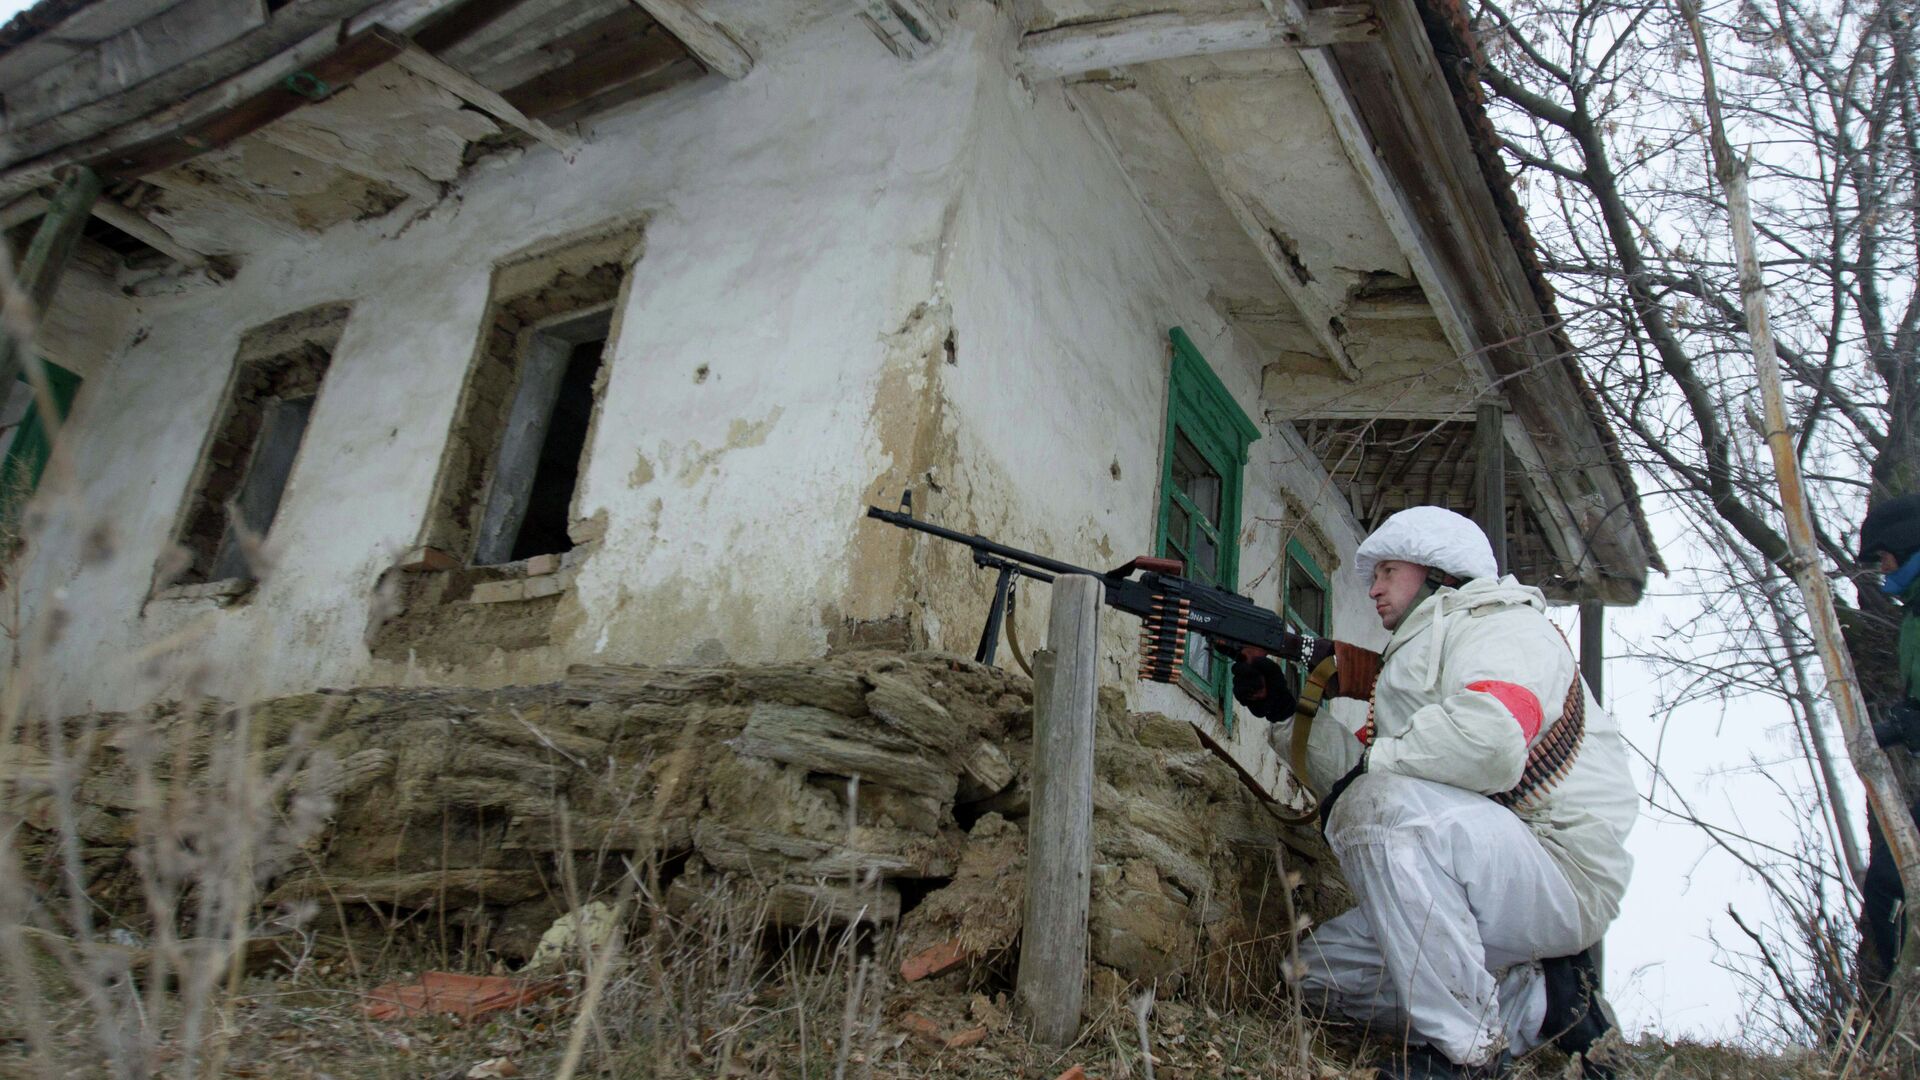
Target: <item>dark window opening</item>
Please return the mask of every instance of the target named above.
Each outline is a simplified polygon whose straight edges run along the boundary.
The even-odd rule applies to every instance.
[[[611,313],[604,310],[570,318],[531,332],[526,339],[519,377],[499,444],[474,556],[476,565],[494,565],[572,549],[569,523],[595,403],[594,389],[607,343]]]
[[[176,581],[185,585],[257,577],[255,544],[266,538],[282,506],[318,394],[348,313],[346,306],[330,305],[289,316],[249,331],[242,340],[222,410],[201,460],[176,537],[186,556],[186,566]]]
[[[247,548],[246,537],[263,538],[271,527],[284,493],[302,439],[307,427],[315,399],[314,395],[288,399],[274,399],[264,403],[259,435],[252,449],[246,477],[231,507],[230,519],[217,552],[210,576],[212,580],[252,577],[252,557]]]
[[[567,527],[594,401],[593,386],[602,361],[605,339],[577,344],[571,352],[559,389],[532,483],[526,515],[517,536],[511,556],[515,560],[567,550],[572,546]]]

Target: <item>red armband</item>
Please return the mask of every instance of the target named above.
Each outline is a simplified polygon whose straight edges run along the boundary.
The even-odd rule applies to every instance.
[[[1521,729],[1526,740],[1530,742],[1538,733],[1543,723],[1544,715],[1537,696],[1525,687],[1509,682],[1493,680],[1482,680],[1467,685],[1466,690],[1486,693],[1498,700],[1514,717]]]

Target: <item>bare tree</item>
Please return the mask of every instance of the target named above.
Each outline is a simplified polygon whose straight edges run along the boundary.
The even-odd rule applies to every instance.
[[[1737,619],[1722,656],[1690,667],[1702,689],[1769,683],[1791,705],[1830,823],[1833,868],[1851,884],[1860,874],[1859,851],[1823,726],[1827,719],[1805,615],[1787,583],[1795,567],[1769,462],[1739,429],[1759,426],[1757,390],[1723,188],[1716,184],[1696,47],[1678,8],[1650,0],[1479,0],[1472,14],[1482,54],[1466,58],[1473,78],[1486,90],[1573,338],[1638,463],[1703,526],[1732,593],[1707,618]],[[1731,142],[1748,154],[1758,256],[1768,286],[1795,453],[1808,482],[1819,558],[1830,579],[1852,571],[1852,533],[1869,500],[1920,490],[1920,299],[1912,273],[1920,257],[1920,98],[1913,67],[1920,40],[1911,0],[1732,0],[1706,9],[1701,26],[1714,54]],[[1883,708],[1902,697],[1893,645],[1899,612],[1877,589],[1842,589],[1842,622],[1870,707]],[[1901,750],[1894,764],[1907,793],[1920,792],[1914,762]]]

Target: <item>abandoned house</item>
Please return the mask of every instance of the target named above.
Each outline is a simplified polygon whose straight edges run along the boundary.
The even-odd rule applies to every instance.
[[[1161,554],[1314,630],[1377,646],[1383,636],[1349,562],[1364,532],[1399,507],[1436,502],[1474,515],[1502,537],[1507,568],[1562,602],[1633,604],[1657,563],[1626,467],[1561,332],[1473,79],[1474,43],[1453,0],[1191,0],[290,0],[45,0],[0,30],[0,224],[52,296],[36,345],[66,420],[50,462],[17,358],[8,366],[22,485],[6,608],[22,627],[60,613],[58,631],[10,638],[32,707],[52,715],[125,710],[202,695],[238,702],[371,687],[526,689],[601,665],[790,666],[860,647],[972,654],[993,580],[956,547],[864,519],[910,490],[923,518],[1097,569]],[[1132,620],[1107,613],[1103,670],[1127,709],[1198,727],[1247,779],[1283,800],[1292,789],[1279,755],[1225,709],[1225,672],[1196,648],[1178,685],[1138,682]],[[1023,585],[1010,621],[1029,651],[1046,637],[1045,586]]]

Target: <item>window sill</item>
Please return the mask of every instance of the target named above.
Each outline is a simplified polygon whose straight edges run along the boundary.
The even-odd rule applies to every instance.
[[[590,541],[577,545],[567,552],[542,555],[515,562],[477,567],[466,567],[455,557],[440,549],[425,547],[410,551],[395,567],[402,572],[425,575],[445,575],[456,580],[448,582],[454,591],[446,598],[456,603],[493,604],[535,600],[562,594],[572,589],[580,568],[598,544]],[[455,575],[461,575],[473,583],[464,598],[459,597],[460,582]]]
[[[163,601],[181,601],[212,600],[224,605],[235,603],[250,595],[258,583],[254,579],[238,577],[202,583],[176,584],[156,591],[151,599]]]
[[[475,584],[466,601],[475,604],[489,604],[539,599],[560,594],[571,589],[579,571],[577,565],[539,574],[528,574]]]

